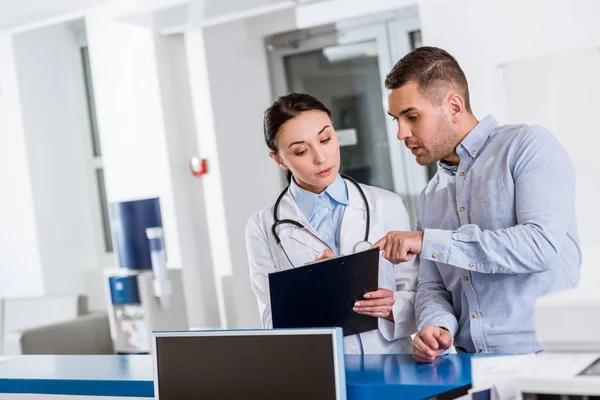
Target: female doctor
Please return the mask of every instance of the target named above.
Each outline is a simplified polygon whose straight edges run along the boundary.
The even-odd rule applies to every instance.
[[[365,249],[365,241],[372,243],[390,231],[410,231],[408,215],[400,197],[392,192],[356,183],[348,178],[342,178],[338,172],[340,165],[340,152],[338,140],[330,118],[330,111],[317,99],[307,94],[294,93],[278,98],[264,113],[264,135],[272,159],[287,172],[289,184],[274,205],[258,212],[248,220],[246,238],[252,288],[257,298],[264,328],[272,328],[268,274],[274,272],[301,266],[318,258],[324,258],[339,254],[348,254]],[[414,306],[418,263],[415,256],[410,262],[394,265],[380,255],[379,266],[379,289],[364,295],[365,299],[354,303],[354,312],[378,318],[378,330],[344,337],[345,353],[410,353],[412,344],[410,335],[416,332]],[[288,218],[298,223],[289,222],[274,224]]]

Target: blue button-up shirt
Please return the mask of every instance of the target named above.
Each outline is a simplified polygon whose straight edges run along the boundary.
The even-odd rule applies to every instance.
[[[555,137],[543,127],[522,125],[499,126],[493,117],[487,116],[469,133],[456,150],[461,162],[455,167],[444,164],[420,195],[418,206],[419,227],[424,231],[418,287],[415,306],[419,330],[426,324],[445,327],[454,335],[457,351],[488,353],[528,353],[542,350],[534,331],[534,301],[541,295],[577,286],[582,258],[578,242],[575,214],[575,183],[574,172],[570,159]]]
[[[319,195],[303,189],[292,179],[290,186],[290,192],[298,208],[321,239],[327,243],[334,253],[340,254],[340,229],[345,207],[348,203],[348,193],[346,183],[338,173],[336,180]]]

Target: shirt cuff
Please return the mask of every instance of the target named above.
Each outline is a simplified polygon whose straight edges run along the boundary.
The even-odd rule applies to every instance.
[[[381,334],[387,341],[390,341],[395,339],[394,335],[395,327],[395,323],[386,319],[382,318],[378,318],[378,327]]]
[[[428,260],[435,261],[447,264],[450,257],[451,244],[453,231],[436,229],[425,229],[424,233],[422,249],[420,257]]]
[[[394,292],[395,303],[393,306],[392,311],[395,321],[393,322],[386,319],[380,318],[378,323],[379,331],[386,340],[390,341],[408,337],[416,332],[416,322],[414,314],[414,301],[411,301],[404,296],[403,297],[403,292]]]

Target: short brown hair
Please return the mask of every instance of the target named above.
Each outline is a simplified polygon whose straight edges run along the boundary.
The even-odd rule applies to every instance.
[[[434,47],[425,46],[412,50],[396,63],[386,78],[384,86],[388,89],[396,89],[411,81],[417,83],[419,91],[434,105],[439,106],[443,100],[446,88],[451,87],[458,91],[464,99],[466,110],[471,114],[468,85],[465,74],[454,57],[444,50]]]

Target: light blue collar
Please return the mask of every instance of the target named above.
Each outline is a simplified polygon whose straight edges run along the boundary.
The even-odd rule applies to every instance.
[[[471,158],[475,158],[484,148],[490,136],[498,125],[498,123],[492,115],[488,115],[478,123],[463,140],[460,145],[465,149]]]
[[[491,135],[499,124],[492,115],[488,115],[478,123],[467,135],[458,146],[463,148],[465,153],[472,159],[476,158],[486,145]],[[458,166],[451,165],[442,160],[439,163],[442,168],[453,174],[458,170]],[[457,150],[459,157],[464,154]]]
[[[310,220],[315,211],[318,199],[320,195],[313,193],[302,188],[292,178],[289,190],[300,212],[305,216],[307,220]],[[323,193],[327,194],[332,200],[340,204],[348,205],[349,201],[346,183],[342,177],[338,174],[336,179]]]

